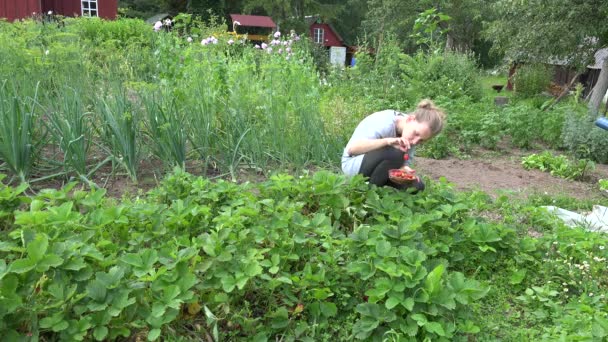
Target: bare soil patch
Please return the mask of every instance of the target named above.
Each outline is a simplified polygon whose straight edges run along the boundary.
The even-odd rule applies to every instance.
[[[550,173],[537,170],[525,170],[521,164],[522,153],[518,152],[507,155],[481,155],[465,160],[452,158],[440,160],[416,157],[416,168],[419,174],[424,175],[436,180],[443,176],[450,182],[454,184],[456,189],[463,190],[480,190],[494,196],[507,192],[524,196],[534,193],[543,193],[557,195],[565,195],[580,199],[591,199],[601,197],[602,193],[598,189],[597,182],[598,178],[608,178],[608,165],[598,164],[585,181],[578,181],[568,180],[552,176]]]

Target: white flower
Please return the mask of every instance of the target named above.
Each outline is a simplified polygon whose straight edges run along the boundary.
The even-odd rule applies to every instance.
[[[256,44],[254,47],[254,48],[259,49],[260,49],[260,45]]]
[[[263,43],[262,42],[261,47],[263,50],[267,48],[269,46],[265,43]]]
[[[271,53],[273,49],[271,48],[273,47],[269,47],[265,50],[270,54]]]
[[[201,43],[203,45],[207,45],[209,44],[209,40],[206,38],[202,40]]]
[[[164,22],[165,25],[167,26],[171,26],[172,24],[172,23],[171,19],[167,18]]]
[[[600,251],[601,250],[604,250],[605,248],[605,246],[599,246]]]
[[[564,288],[563,290],[564,292],[568,292],[568,288]]]
[[[188,43],[191,43],[193,41],[192,37],[188,37],[187,40]]]
[[[157,21],[154,25],[154,31],[158,32],[159,31],[160,31],[163,25],[161,21]]]
[[[282,34],[278,31],[274,33],[274,37],[277,38],[279,38],[281,35]]]
[[[589,297],[592,297],[594,294],[593,293],[589,293]]]
[[[49,12],[46,14],[51,15],[53,14],[53,11],[47,11]]]
[[[49,54],[49,50],[45,50],[44,54],[47,55]]]
[[[229,39],[227,43],[230,45],[232,45],[234,43],[233,39],[230,39],[230,41]]]

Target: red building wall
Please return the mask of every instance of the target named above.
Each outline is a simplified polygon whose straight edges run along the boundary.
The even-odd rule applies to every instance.
[[[31,16],[33,12],[40,13],[41,11],[40,0],[0,0],[0,18],[5,18],[9,21],[13,21],[17,19]]]
[[[10,21],[31,16],[33,12],[40,13],[46,13],[53,10],[53,13],[68,16],[81,16],[81,0],[0,0],[0,18],[5,18]],[[115,19],[117,15],[118,0],[98,0],[98,13],[99,17],[107,19]]]
[[[81,0],[42,0],[42,6],[45,13],[49,11],[66,16],[80,16],[82,12],[81,9]],[[115,19],[117,14],[117,0],[97,0],[98,12],[99,17],[107,19]]]
[[[56,14],[67,16],[81,16],[81,9],[80,0],[41,0],[43,13],[48,13],[46,12],[51,11]]]
[[[311,40],[314,36],[314,30],[315,28],[319,28],[324,29],[324,46],[344,46],[344,44],[343,44],[335,33],[328,24],[319,23],[315,23],[310,26],[310,30],[309,34],[311,38]]]

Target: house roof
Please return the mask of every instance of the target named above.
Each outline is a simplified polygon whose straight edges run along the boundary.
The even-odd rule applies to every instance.
[[[345,41],[343,39],[338,32],[333,26],[333,25],[327,22],[323,22],[320,17],[319,15],[315,15],[311,16],[305,16],[305,20],[308,26],[309,27],[314,24],[324,24],[329,26],[329,27],[333,32],[341,43]]]
[[[608,59],[608,48],[604,48],[597,51],[596,52],[594,56],[595,60],[594,64],[588,65],[588,68],[593,69],[601,69],[603,62],[607,57]]]
[[[273,21],[271,17],[265,16],[248,15],[234,14],[229,14],[233,22],[238,21],[240,26],[257,27],[263,27],[274,28],[277,26]]]

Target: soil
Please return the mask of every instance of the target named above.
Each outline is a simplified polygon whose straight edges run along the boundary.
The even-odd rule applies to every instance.
[[[469,159],[458,159],[452,158],[439,160],[417,157],[415,165],[418,173],[436,180],[444,177],[459,190],[480,190],[494,196],[506,193],[519,197],[525,197],[530,194],[536,193],[567,196],[579,199],[592,199],[605,195],[598,189],[597,180],[601,178],[608,178],[608,165],[598,164],[595,169],[586,176],[584,181],[574,181],[556,177],[547,172],[543,172],[539,170],[525,170],[521,164],[521,157],[535,152],[511,151],[509,154],[483,153]]]

